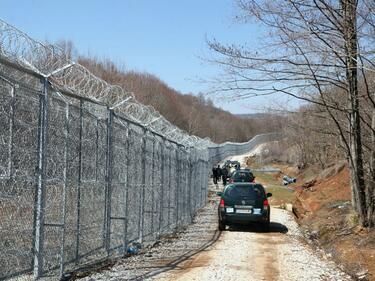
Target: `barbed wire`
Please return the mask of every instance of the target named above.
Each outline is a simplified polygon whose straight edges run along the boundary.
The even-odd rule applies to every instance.
[[[110,84],[96,76],[83,66],[70,60],[68,55],[63,49],[56,45],[50,44],[44,44],[31,38],[28,35],[0,19],[0,53],[2,57],[6,58],[15,63],[45,77],[49,78],[56,88],[67,91],[107,104],[110,108],[114,107],[119,112],[131,120],[147,127],[153,131],[181,144],[188,147],[194,147],[198,149],[204,149],[215,144],[208,138],[204,139],[194,136],[189,135],[188,133],[172,124],[156,110],[151,106],[144,105],[137,101],[133,94],[120,86]]]

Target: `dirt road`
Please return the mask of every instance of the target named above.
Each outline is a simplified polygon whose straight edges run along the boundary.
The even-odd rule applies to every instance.
[[[217,197],[212,195],[208,204],[196,217],[193,223],[184,231],[175,236],[160,241],[158,245],[132,257],[120,260],[110,268],[86,277],[85,281],[100,280],[160,280],[164,281],[187,280],[213,281],[224,280],[248,281],[269,280],[293,281],[306,280],[352,280],[331,261],[321,253],[311,249],[308,245],[302,242],[302,235],[292,216],[285,210],[272,208],[270,232],[264,233],[257,226],[229,228],[225,231],[217,232]]]
[[[204,251],[185,262],[177,269],[168,273],[169,276],[158,280],[278,280],[280,276],[278,245],[286,243],[284,235],[286,228],[278,224],[273,223],[271,233],[261,233],[255,228],[235,228],[222,232],[218,241],[213,245]]]
[[[220,237],[216,243],[183,263],[177,268],[166,273],[157,279],[165,281],[180,280],[274,280],[351,280],[335,264],[324,257],[321,253],[317,253],[299,241],[300,234],[297,226],[289,215],[283,210],[272,208],[272,225],[269,233],[264,233],[256,227],[241,227],[231,228],[221,233]]]

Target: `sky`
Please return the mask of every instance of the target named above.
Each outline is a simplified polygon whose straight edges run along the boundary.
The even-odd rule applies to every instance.
[[[196,94],[208,92],[210,86],[199,81],[215,77],[219,71],[218,66],[210,65],[200,58],[208,55],[205,38],[216,39],[223,43],[239,43],[256,46],[257,41],[261,40],[262,33],[258,25],[246,24],[237,24],[233,19],[236,14],[236,10],[233,0],[101,0],[61,0],[57,1],[47,0],[1,0],[0,18],[5,21],[23,31],[36,40],[54,42],[61,40],[68,40],[72,41],[79,54],[109,59],[128,70],[134,70],[154,74],[170,86],[180,92]],[[216,105],[233,113],[254,113],[275,102],[262,97],[229,103],[220,101],[213,96],[213,100]]]

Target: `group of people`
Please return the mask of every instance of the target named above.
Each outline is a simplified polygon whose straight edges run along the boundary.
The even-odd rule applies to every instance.
[[[213,179],[214,184],[217,184],[220,179],[221,177],[222,179],[223,185],[226,185],[227,181],[228,173],[228,169],[225,167],[221,168],[219,164],[216,168],[215,165],[212,169]]]

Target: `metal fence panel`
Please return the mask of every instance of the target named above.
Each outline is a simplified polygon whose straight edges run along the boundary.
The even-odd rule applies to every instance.
[[[129,191],[128,202],[129,206],[128,211],[128,241],[133,241],[139,239],[139,232],[140,212],[142,196],[142,175],[141,171],[142,167],[142,130],[130,124],[129,138],[130,162],[128,168],[130,172],[128,182],[128,193]]]
[[[0,278],[17,274],[26,271],[30,271],[32,267],[33,256],[35,199],[36,195],[35,184],[35,164],[37,159],[39,106],[40,93],[36,91],[19,86],[13,85],[4,79],[0,79],[0,124],[1,128],[0,145],[1,164],[0,173],[0,246],[1,250],[0,259]]]
[[[167,230],[170,222],[170,196],[171,176],[171,172],[172,168],[171,161],[171,145],[169,142],[165,142],[165,146],[163,158],[163,184],[161,192],[162,192],[161,205],[161,210],[160,215],[161,213],[160,232],[164,234]]]
[[[128,130],[127,126],[120,121],[115,119],[113,126],[112,139],[112,154],[113,156],[111,188],[110,223],[110,245],[111,249],[120,249],[120,251],[124,251],[124,246],[126,237],[125,233],[126,229],[126,220],[127,214],[126,214],[128,205],[126,200],[127,196],[127,187],[126,189],[128,167],[127,154],[129,149],[128,142],[128,135],[127,137]]]
[[[152,136],[146,136],[144,142],[145,140],[145,148],[144,153],[145,161],[144,170],[145,168],[144,175],[145,177],[143,191],[143,206],[142,227],[143,231],[142,233],[143,237],[142,241],[152,240],[153,228],[153,217],[154,207],[155,207],[153,203],[154,199],[154,189],[153,182],[154,172],[153,167],[154,163],[154,141]]]
[[[164,168],[162,167],[163,155],[162,157],[163,150],[162,148],[163,142],[162,138],[156,136],[154,144],[153,162],[152,169],[154,171],[152,180],[153,184],[153,198],[152,205],[153,203],[152,224],[152,230],[155,237],[158,237],[160,233],[159,227],[161,219],[161,214],[163,195],[163,177],[162,173]]]

